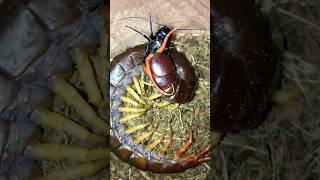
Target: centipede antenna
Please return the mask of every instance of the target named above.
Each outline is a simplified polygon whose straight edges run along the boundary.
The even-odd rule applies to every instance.
[[[144,33],[143,33],[140,31],[134,28],[129,26],[124,26],[128,28],[129,28],[134,31],[141,35],[145,38],[146,38],[148,42],[151,41],[149,37]]]
[[[152,40],[153,38],[153,34],[152,23],[151,14],[149,11],[149,19],[150,27],[151,35],[150,36]]]

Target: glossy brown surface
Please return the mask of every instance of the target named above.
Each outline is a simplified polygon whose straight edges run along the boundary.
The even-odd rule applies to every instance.
[[[241,130],[255,127],[263,121],[270,105],[272,91],[274,90],[279,71],[279,58],[273,44],[267,23],[253,1],[251,0],[244,0],[238,3],[231,0],[214,0],[211,13],[213,17],[213,22],[212,27],[214,30],[211,55],[213,68],[212,75],[214,83],[212,87],[211,98],[212,105],[211,118],[212,130],[224,133],[235,130]]]
[[[156,53],[156,55],[155,53],[152,59],[151,66],[151,67],[153,71],[154,75],[158,76],[164,76],[176,70],[175,69],[175,68],[172,61],[169,56],[160,53]]]
[[[156,83],[160,86],[163,91],[169,88],[173,85],[175,89],[175,93],[171,96],[168,97],[174,102],[179,103],[186,103],[192,100],[193,97],[197,88],[197,80],[194,69],[184,54],[179,52],[175,50],[169,51],[164,53],[168,53],[168,55],[163,53],[155,53],[152,59],[151,63],[151,67]],[[173,90],[168,90],[166,91],[170,92]]]
[[[171,51],[169,55],[173,60],[174,58],[174,62],[176,69],[177,76],[179,77],[179,80],[176,85],[177,85],[176,91],[177,91],[170,99],[177,103],[183,103],[191,101],[195,94],[195,92],[198,87],[197,77],[196,77],[194,69],[191,64],[183,53]]]

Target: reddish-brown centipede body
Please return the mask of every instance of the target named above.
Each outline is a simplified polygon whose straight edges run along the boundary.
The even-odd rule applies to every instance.
[[[141,145],[133,143],[133,138],[125,132],[125,125],[120,122],[119,120],[123,114],[118,110],[121,103],[120,97],[125,94],[127,85],[132,83],[134,77],[140,75],[142,70],[142,64],[144,60],[144,45],[140,45],[129,49],[123,53],[115,57],[111,63],[110,86],[110,96],[111,102],[110,121],[111,125],[110,140],[111,150],[122,160],[140,169],[159,173],[180,172],[184,171],[184,170],[198,165],[208,160],[208,156],[200,156],[196,158],[167,159],[163,157],[156,156],[155,152],[146,152]],[[185,59],[175,59],[177,68],[188,69],[193,67],[188,63],[184,62],[186,59],[183,54],[173,49],[169,51],[175,58],[182,57]],[[187,65],[182,67],[181,65],[185,65],[186,63]],[[184,87],[180,86],[183,90]]]

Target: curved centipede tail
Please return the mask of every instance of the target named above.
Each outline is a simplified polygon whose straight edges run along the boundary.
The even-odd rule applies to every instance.
[[[117,156],[121,160],[126,162],[140,170],[153,172],[154,173],[177,173],[185,171],[187,169],[195,167],[205,162],[210,161],[210,158],[207,154],[210,148],[210,144],[196,153],[192,153],[184,156],[177,160],[175,159],[167,159],[160,161],[152,158],[148,158],[141,154],[134,152],[128,145],[122,144],[111,130],[110,143],[111,149]]]
[[[178,173],[183,172],[188,169],[198,166],[203,163],[206,162],[210,161],[210,157],[209,156],[205,156],[203,157],[198,159],[192,158],[187,159],[178,161],[173,160],[169,160],[163,161],[161,165],[162,165],[161,169],[155,169],[157,170],[152,172],[160,173]]]
[[[212,159],[208,156],[206,157],[205,157],[198,159],[192,159],[186,160],[181,162],[181,164],[184,170],[195,167],[205,162],[211,161],[209,160]]]

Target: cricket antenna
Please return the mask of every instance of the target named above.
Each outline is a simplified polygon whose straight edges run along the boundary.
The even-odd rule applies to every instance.
[[[152,40],[153,38],[153,34],[152,23],[151,14],[149,11],[149,19],[150,27],[151,35],[150,36]]]
[[[149,42],[151,41],[149,37],[144,33],[143,33],[140,31],[134,28],[129,26],[124,26],[128,28],[129,28],[134,31],[141,35],[142,36],[147,39],[148,43]]]

